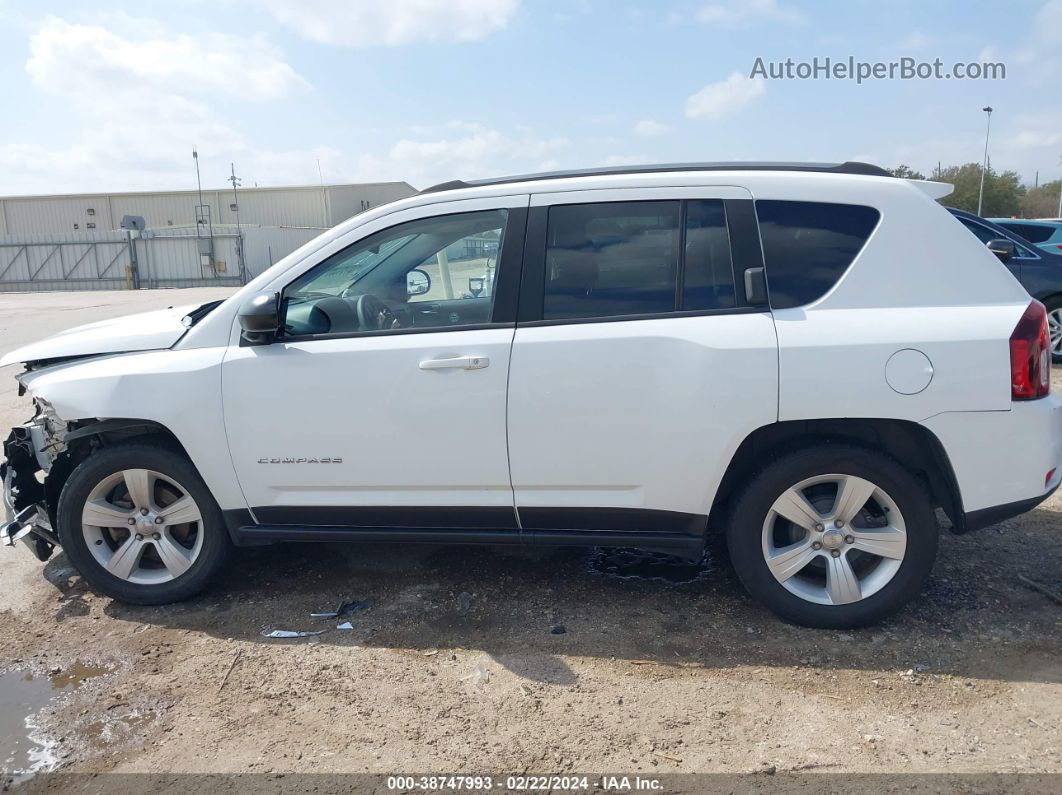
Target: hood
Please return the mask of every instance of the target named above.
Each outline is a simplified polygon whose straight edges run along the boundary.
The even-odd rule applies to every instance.
[[[180,319],[202,305],[196,304],[136,314],[74,327],[39,341],[17,348],[0,358],[0,367],[20,362],[24,363],[99,355],[170,348],[187,330]]]

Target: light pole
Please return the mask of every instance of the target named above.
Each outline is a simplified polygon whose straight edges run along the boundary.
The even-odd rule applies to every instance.
[[[985,176],[988,163],[988,155],[989,139],[991,116],[993,110],[989,105],[981,109],[987,113],[987,120],[984,158],[979,193],[977,215],[980,216],[982,212],[983,195]]]
[[[1060,180],[1060,184],[1059,203],[1057,217],[1062,220],[1062,180]],[[1060,157],[1059,161],[1062,165],[1062,157]]]

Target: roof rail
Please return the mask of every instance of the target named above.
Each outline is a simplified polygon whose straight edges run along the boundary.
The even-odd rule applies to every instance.
[[[684,171],[783,171],[810,172],[872,176],[892,176],[887,170],[875,165],[853,161],[839,163],[759,162],[704,162],[602,167],[537,173],[465,181],[453,180],[422,189],[421,194],[468,188],[529,181],[596,176],[638,174]]]

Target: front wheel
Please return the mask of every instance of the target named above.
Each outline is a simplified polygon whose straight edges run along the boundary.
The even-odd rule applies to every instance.
[[[132,604],[155,605],[183,600],[199,593],[224,563],[231,546],[221,512],[192,463],[180,453],[164,445],[135,442],[110,447],[93,454],[75,468],[63,488],[57,511],[58,534],[64,551],[87,582],[104,594]]]
[[[783,618],[809,627],[850,628],[870,624],[899,610],[921,590],[929,576],[936,553],[938,529],[932,505],[920,481],[889,457],[869,449],[840,444],[815,447],[782,457],[757,474],[736,501],[728,533],[728,545],[736,573],[751,595]]]

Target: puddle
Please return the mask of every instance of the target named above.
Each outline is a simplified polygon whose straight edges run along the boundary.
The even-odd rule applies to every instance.
[[[655,552],[636,549],[620,548],[594,548],[586,558],[585,567],[591,573],[627,580],[660,582],[677,585],[697,582],[704,578],[711,569],[711,562],[706,554],[700,561],[693,562],[682,558]]]
[[[36,674],[31,672],[14,670],[0,675],[0,765],[4,780],[17,783],[32,777],[36,772],[50,768],[56,762],[55,743],[45,736],[37,723],[37,714],[59,696],[75,689],[87,680],[109,673],[107,668],[85,665],[79,662],[50,674]]]

